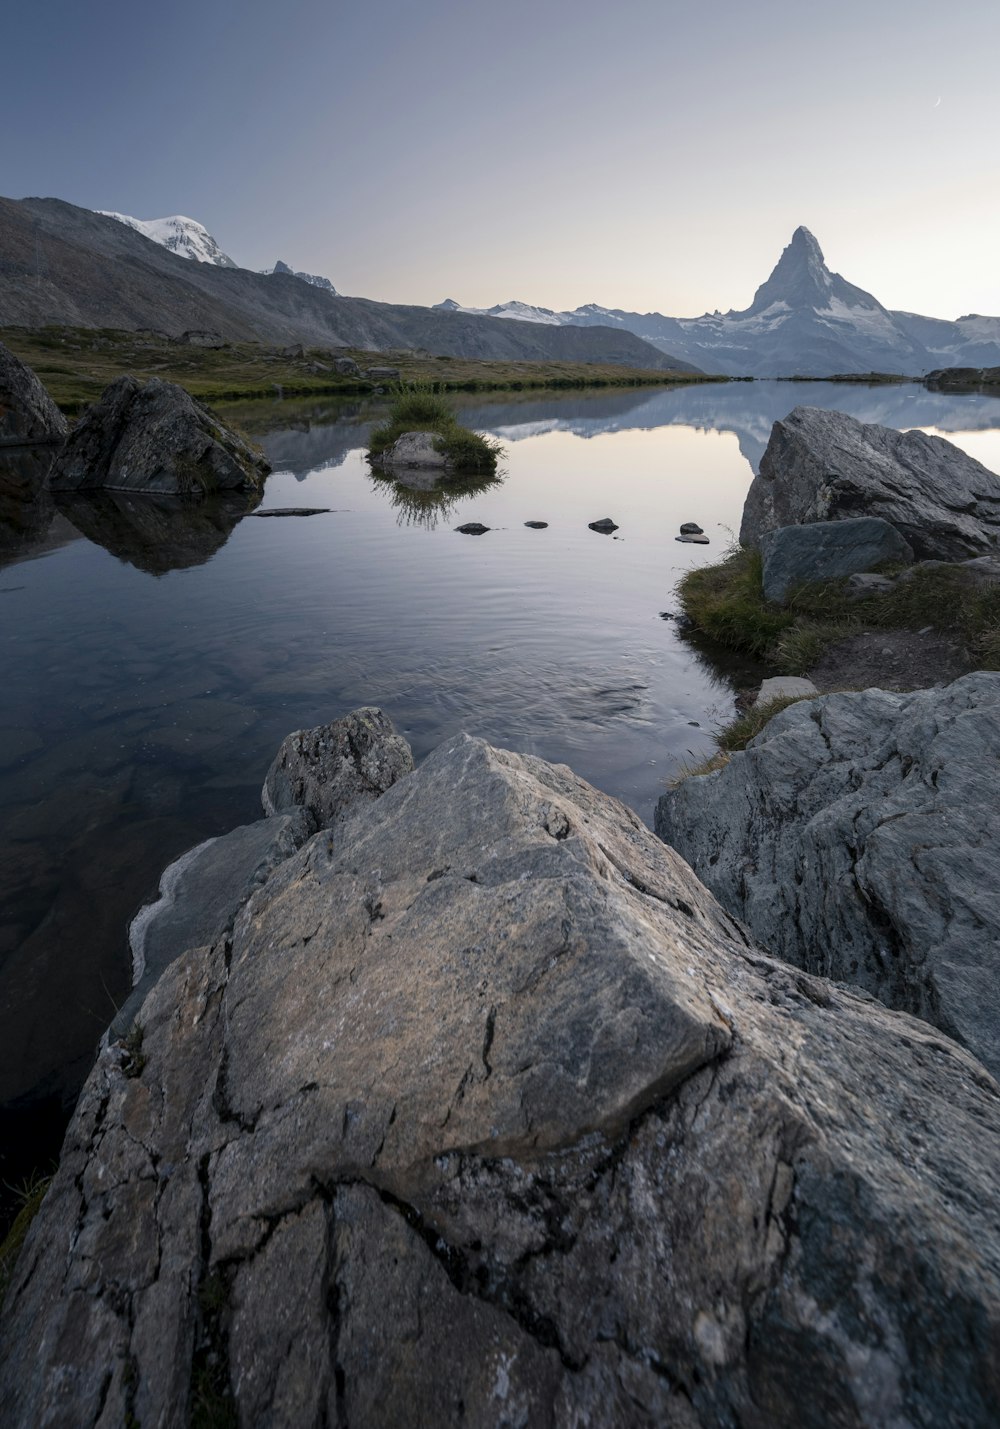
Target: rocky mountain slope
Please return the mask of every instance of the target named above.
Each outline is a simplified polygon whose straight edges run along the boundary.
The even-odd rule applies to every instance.
[[[498,317],[513,317],[546,325],[615,325],[706,370],[730,375],[783,376],[885,371],[919,375],[937,367],[959,366],[982,367],[1000,362],[1000,317],[969,315],[952,322],[887,309],[873,296],[827,268],[817,239],[801,225],[747,309],[680,320],[654,312],[644,314],[590,304],[564,313],[513,301],[485,310],[461,308],[453,299],[439,306],[450,311],[485,312]]]
[[[650,369],[693,370],[624,330],[553,327],[337,296],[286,273],[263,274],[183,258],[122,222],[55,199],[0,200],[0,326],[38,326],[50,323],[129,329],[150,328],[178,335],[188,329],[212,329],[228,339],[354,347],[373,350],[422,348],[433,353],[467,358],[612,363]]]

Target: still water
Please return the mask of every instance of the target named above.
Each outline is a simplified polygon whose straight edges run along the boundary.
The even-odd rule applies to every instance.
[[[262,508],[324,506],[328,515],[264,520],[202,507],[175,515],[141,499],[33,503],[31,462],[0,478],[0,1133],[0,1180],[51,1143],[128,982],[127,924],[155,889],[162,866],[192,844],[260,816],[259,791],[266,768],[285,733],[335,718],[361,703],[383,706],[420,758],[457,730],[564,763],[651,819],[656,798],[678,766],[709,751],[711,728],[731,717],[734,690],[756,672],[713,660],[679,639],[670,620],[676,580],[690,566],[719,558],[738,529],[743,500],[774,420],[799,403],[840,408],[865,420],[940,432],[1000,472],[1000,401],[906,386],[885,388],[761,382],[672,390],[455,400],[459,419],[505,442],[501,481],[443,504],[372,477],[362,449],[378,407],[286,404],[235,412],[264,445],[274,466]],[[679,545],[673,537],[688,519],[704,526],[710,546]],[[474,519],[492,528],[482,538],[457,534],[454,527]],[[605,515],[620,525],[611,538],[587,529]]]

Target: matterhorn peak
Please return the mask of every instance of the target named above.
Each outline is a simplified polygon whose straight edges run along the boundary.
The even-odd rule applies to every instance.
[[[795,230],[768,279],[757,290],[746,316],[758,316],[767,311],[827,311],[835,301],[851,309],[863,308],[881,311],[881,306],[872,295],[856,287],[828,269],[818,241],[806,227],[800,225]]]

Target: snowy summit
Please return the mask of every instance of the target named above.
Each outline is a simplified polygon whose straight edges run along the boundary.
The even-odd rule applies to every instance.
[[[189,217],[177,215],[151,220],[140,220],[131,216],[112,211],[96,211],[128,226],[181,257],[226,268],[234,268],[238,266],[220,247],[215,239],[204,226]]]

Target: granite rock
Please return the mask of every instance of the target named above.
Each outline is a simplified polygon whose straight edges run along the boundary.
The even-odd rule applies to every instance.
[[[0,446],[63,441],[69,429],[68,423],[33,370],[0,342]]]
[[[844,413],[800,406],[776,423],[744,507],[740,536],[743,546],[759,547],[764,534],[782,527],[867,516],[878,517],[893,525],[919,558],[954,560],[995,553],[1000,543],[1000,477],[941,437],[860,422]]]
[[[845,520],[823,521],[784,527],[764,533],[760,540],[763,593],[767,600],[784,605],[795,586],[808,582],[827,582],[870,571],[875,566],[891,562],[908,563],[913,561],[913,551],[894,526],[877,517],[859,517]]]

